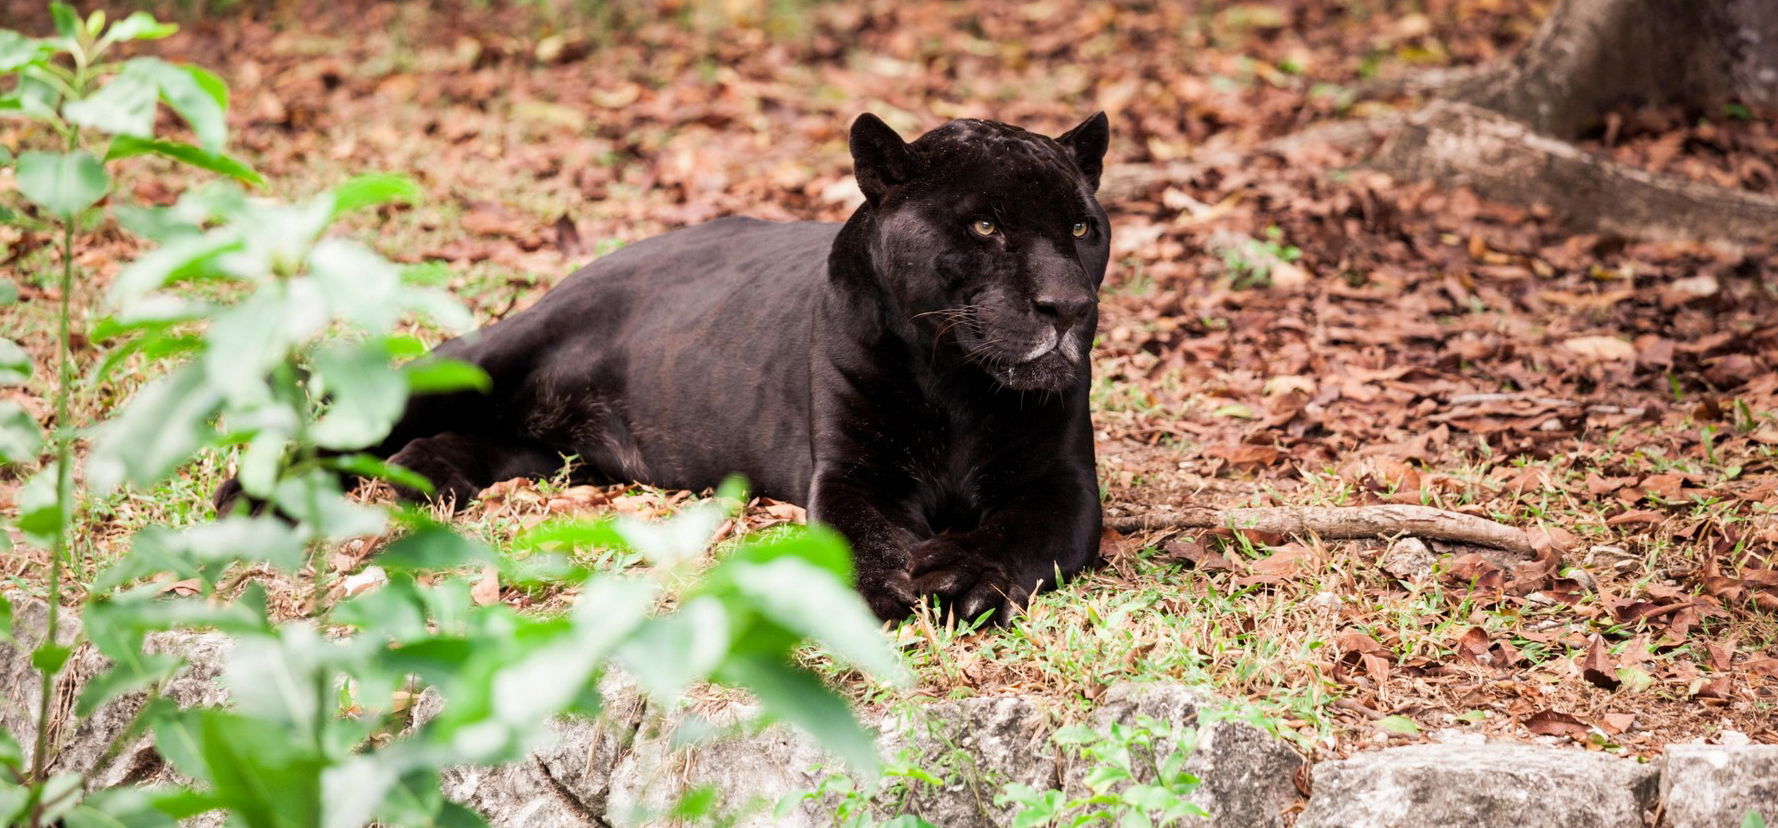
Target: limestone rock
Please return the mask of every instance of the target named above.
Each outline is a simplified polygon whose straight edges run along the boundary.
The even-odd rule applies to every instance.
[[[1749,812],[1759,813],[1770,825],[1778,825],[1778,745],[1751,745],[1732,747],[1705,745],[1673,745],[1666,748],[1660,782],[1664,819],[1662,824],[1668,828],[1714,828],[1718,826],[1739,826]]]
[[[1570,828],[1640,828],[1645,809],[1652,809],[1657,771],[1648,765],[1595,753],[1527,745],[1494,743],[1483,745],[1413,745],[1316,765],[1312,795],[1297,828],[1421,828],[1425,826],[1465,826],[1469,828],[1517,828],[1530,825],[1558,825]]]
[[[1112,723],[1133,724],[1140,715],[1170,724],[1199,726],[1198,744],[1185,767],[1202,781],[1191,800],[1211,814],[1210,826],[1282,826],[1282,814],[1301,799],[1293,778],[1305,760],[1285,742],[1251,725],[1232,721],[1218,721],[1200,727],[1199,714],[1217,703],[1215,699],[1196,690],[1173,684],[1124,684],[1111,687],[1099,699],[1088,723],[1096,730],[1107,731]],[[1065,789],[1072,797],[1086,793],[1081,781],[1090,768],[1077,758],[1069,760],[1064,770]],[[1171,740],[1161,740],[1160,750],[1172,750]]]
[[[943,780],[943,785],[910,784],[904,801],[893,789],[879,796],[878,809],[883,817],[912,813],[935,825],[960,828],[990,828],[1008,823],[1014,808],[995,805],[993,801],[1007,783],[1016,782],[1041,790],[1059,787],[1055,750],[1049,740],[1055,726],[1048,711],[1033,698],[1025,696],[991,696],[941,702],[909,709],[881,724],[886,734],[879,744],[882,753],[922,768]]]

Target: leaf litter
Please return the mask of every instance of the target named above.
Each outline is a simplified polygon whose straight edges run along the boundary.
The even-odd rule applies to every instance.
[[[1549,215],[1367,172],[1351,148],[1304,144],[1279,152],[1261,144],[1322,120],[1394,111],[1412,99],[1363,99],[1366,79],[1499,58],[1525,39],[1547,2],[1468,0],[1370,12],[1319,0],[1208,6],[1145,4],[1076,11],[1059,4],[843,3],[709,22],[704,3],[661,0],[661,13],[599,21],[494,4],[284,3],[261,18],[214,14],[155,47],[165,57],[213,66],[232,86],[235,141],[282,197],[310,192],[364,170],[408,171],[424,185],[426,204],[382,209],[355,228],[390,257],[447,266],[449,286],[485,320],[510,314],[588,258],[667,229],[735,212],[773,219],[841,220],[857,202],[844,143],[850,118],[869,109],[910,135],[953,117],[991,117],[1054,133],[1103,108],[1115,124],[1111,170],[1207,159],[1180,176],[1155,176],[1113,201],[1114,259],[1103,302],[1094,405],[1108,514],[1133,514],[1172,504],[1239,506],[1417,503],[1484,515],[1545,533],[1544,553],[1529,561],[1433,542],[1425,578],[1398,578],[1377,565],[1382,545],[1214,532],[1108,538],[1108,565],[1038,605],[1010,630],[918,635],[934,653],[917,692],[937,697],[1027,689],[1092,699],[1110,679],[1190,677],[1272,709],[1284,727],[1327,755],[1461,729],[1650,755],[1666,743],[1699,739],[1778,742],[1770,714],[1778,689],[1778,248],[1661,243],[1566,233]],[[1587,145],[1629,164],[1751,190],[1772,192],[1771,113],[1624,110]],[[561,514],[668,515],[696,494],[518,481],[495,486],[460,519],[500,538]],[[27,275],[0,319],[40,361],[52,343],[41,312],[59,298]],[[157,504],[122,503],[89,531],[96,550],[120,548],[130,526],[171,518]],[[0,239],[0,266],[19,273],[45,265],[50,239],[11,228]],[[102,230],[81,262],[101,285],[138,247],[123,234]],[[357,540],[332,556],[349,589],[374,588],[374,539]],[[561,601],[475,576],[472,600],[548,608]],[[755,500],[725,533],[803,520],[796,506]],[[185,181],[147,163],[133,185],[136,198],[167,204]],[[1091,672],[1063,659],[1067,630],[1100,636]],[[0,392],[46,420],[41,383]],[[40,3],[4,0],[8,21],[43,22]],[[41,577],[29,554],[8,556],[0,576]],[[1268,682],[1233,667],[1265,662],[1292,678]],[[126,388],[103,388],[84,404],[90,418]],[[1292,707],[1276,697],[1307,688],[1322,700]],[[187,474],[211,483],[221,468],[211,461]],[[3,480],[0,505],[15,498],[17,480]],[[16,146],[20,127],[6,124],[0,142]]]

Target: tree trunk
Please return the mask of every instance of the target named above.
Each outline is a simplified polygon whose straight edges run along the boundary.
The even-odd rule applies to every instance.
[[[1597,124],[1607,111],[1621,104],[1677,104],[1712,109],[1731,102],[1778,109],[1778,0],[1562,0],[1523,51],[1512,62],[1457,83],[1446,96],[1485,107],[1526,123],[1541,133],[1571,139]]]
[[[1509,62],[1458,77],[1438,90],[1438,100],[1394,125],[1372,165],[1397,176],[1471,187],[1485,197],[1503,202],[1548,206],[1573,229],[1655,239],[1767,243],[1778,230],[1778,197],[1717,187],[1628,167],[1566,143],[1596,125],[1619,105],[1685,105],[1715,116],[1726,103],[1778,109],[1778,0],[1561,0],[1526,47]]]

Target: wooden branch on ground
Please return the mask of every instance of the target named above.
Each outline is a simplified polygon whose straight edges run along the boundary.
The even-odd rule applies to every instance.
[[[1481,517],[1429,507],[1412,505],[1374,505],[1349,507],[1318,507],[1188,508],[1107,519],[1106,526],[1123,533],[1186,529],[1245,529],[1274,534],[1313,534],[1325,539],[1390,538],[1403,535],[1486,546],[1530,557],[1537,553],[1529,537],[1522,530]]]

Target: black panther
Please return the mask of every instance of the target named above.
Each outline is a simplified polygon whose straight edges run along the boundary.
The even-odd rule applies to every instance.
[[[700,490],[739,472],[760,494],[807,506],[811,518],[843,532],[853,547],[858,588],[877,615],[894,620],[931,595],[965,618],[1013,605],[1095,560],[1101,521],[1088,400],[1098,292],[1108,261],[1110,227],[1095,197],[1109,136],[1102,112],[1055,139],[992,121],[954,120],[908,144],[873,114],[861,115],[850,130],[850,148],[865,201],[844,224],[723,219],[633,244],[574,273],[530,308],[436,349],[435,354],[478,364],[492,379],[492,393],[462,392],[416,397],[378,454],[431,480],[437,498],[462,504],[499,479],[555,474],[572,454],[584,479]]]

